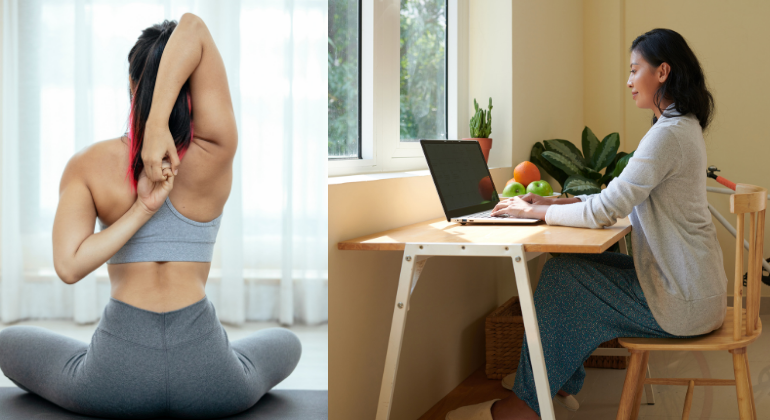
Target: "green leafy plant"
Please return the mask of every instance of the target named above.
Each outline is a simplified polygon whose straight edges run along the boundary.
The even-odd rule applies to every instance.
[[[538,165],[556,180],[561,186],[563,193],[575,195],[588,194],[600,193],[602,185],[608,185],[613,179],[619,175],[626,166],[633,153],[617,152],[619,148],[619,136],[617,132],[609,134],[600,142],[587,125],[582,132],[582,152],[573,144],[567,140],[555,139],[535,143],[531,150],[530,161]],[[603,174],[599,171],[606,168]]]
[[[489,138],[491,131],[491,120],[492,100],[490,96],[489,101],[488,111],[479,108],[477,101],[474,99],[475,114],[470,121],[470,132],[471,138]]]

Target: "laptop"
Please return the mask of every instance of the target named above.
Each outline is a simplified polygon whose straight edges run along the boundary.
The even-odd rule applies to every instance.
[[[446,216],[448,221],[464,224],[469,223],[488,223],[505,224],[538,223],[539,219],[503,217],[493,217],[489,215],[500,200],[493,184],[489,170],[478,142],[474,141],[444,140],[422,140],[420,142]]]

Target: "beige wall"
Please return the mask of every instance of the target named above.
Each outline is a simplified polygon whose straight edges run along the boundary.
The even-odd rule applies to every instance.
[[[624,5],[622,1],[610,0],[583,0],[584,10],[584,106],[585,124],[601,139],[614,131],[620,134],[621,150],[625,150],[626,136],[624,130],[625,125],[624,112],[626,90],[625,85],[627,79],[624,31]]]
[[[557,138],[579,141],[584,124],[583,99],[583,14],[582,3],[578,1],[520,1],[514,2],[512,14],[513,42],[512,92],[513,104],[511,117],[513,136],[512,150],[513,166],[529,158],[532,145],[538,141]]]
[[[770,128],[766,123],[770,108],[762,83],[766,67],[770,67],[770,28],[764,20],[770,15],[770,1],[686,1],[674,2],[659,0],[640,2],[604,0],[584,0],[585,82],[585,122],[599,135],[620,130],[623,150],[629,152],[635,149],[650,126],[652,111],[637,108],[625,85],[628,76],[629,48],[636,36],[657,27],[670,28],[682,34],[700,61],[716,103],[715,119],[704,135],[710,164],[718,166],[725,177],[733,181],[770,187]],[[724,257],[726,273],[733,273],[735,239],[715,220]],[[729,212],[729,196],[709,193],[709,201],[735,226],[735,218]],[[763,296],[770,296],[770,288],[762,286]],[[765,243],[770,243],[770,229],[766,229]],[[714,181],[709,180],[708,185],[722,187]],[[728,287],[728,294],[732,295],[732,281]]]
[[[444,216],[430,176],[426,176],[329,185],[329,263],[330,289],[329,356],[330,418],[337,420],[373,419],[376,409],[402,256],[402,252],[338,251],[335,244],[342,240]],[[548,1],[538,2],[470,2],[469,99],[493,97],[493,146],[490,165],[496,153],[509,153],[514,164],[528,159],[531,146],[536,141],[553,138],[579,138],[583,125],[583,10],[581,2]],[[428,262],[413,295],[405,331],[391,418],[400,420],[416,419],[484,363],[484,317],[515,292],[511,262],[493,258],[434,258]],[[511,166],[492,170],[495,183],[500,189],[511,176]],[[539,272],[533,260],[530,270],[536,278]],[[565,61],[572,64],[566,71]]]
[[[492,119],[492,131],[490,135],[493,140],[488,162],[490,167],[504,167],[511,166],[512,125],[509,116],[512,112],[512,81],[511,77],[512,67],[512,47],[511,2],[507,0],[481,1],[471,1],[468,15],[470,40],[471,44],[468,53],[468,64],[469,72],[468,89],[469,95],[467,100],[468,112],[467,118],[459,123],[463,129],[460,138],[470,137],[468,121],[475,113],[473,102],[475,97],[480,108],[486,110],[491,96],[493,102]]]

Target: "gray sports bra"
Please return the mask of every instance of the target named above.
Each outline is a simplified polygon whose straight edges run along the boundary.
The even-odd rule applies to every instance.
[[[198,222],[187,218],[178,212],[167,197],[164,204],[126,243],[115,255],[108,260],[106,264],[114,264],[151,261],[178,261],[211,262],[213,254],[213,250],[223,214],[208,222]],[[101,230],[107,229],[106,225],[99,220]]]

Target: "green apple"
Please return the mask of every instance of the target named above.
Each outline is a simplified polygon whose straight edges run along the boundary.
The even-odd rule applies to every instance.
[[[529,193],[533,193],[545,197],[552,196],[553,192],[552,187],[547,182],[543,180],[535,181],[530,183],[527,187],[526,191]]]
[[[521,195],[526,194],[527,191],[523,184],[516,182],[512,182],[505,187],[502,193],[502,198],[508,198]]]

